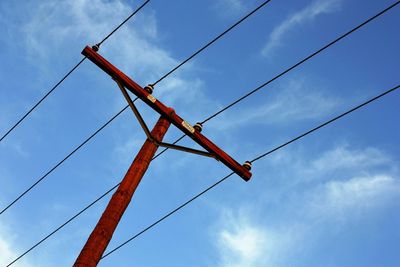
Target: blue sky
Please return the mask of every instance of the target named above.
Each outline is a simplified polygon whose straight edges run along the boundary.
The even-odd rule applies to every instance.
[[[99,266],[205,266],[236,267],[269,266],[399,266],[400,218],[399,133],[398,121],[400,94],[395,92],[357,112],[255,163],[252,180],[247,183],[234,176],[183,210],[102,261]],[[396,7],[380,18],[207,123],[202,132],[240,162],[251,159],[345,110],[383,91],[398,85],[400,7]],[[174,109],[191,124],[202,120],[386,7],[395,1],[327,0],[273,1],[226,36],[158,85],[153,94]],[[97,43],[138,5],[139,1],[107,0],[56,1],[52,0],[18,1],[5,0],[0,2],[0,133],[4,132],[65,73],[81,59],[80,51],[87,45]],[[9,210],[0,216],[0,266],[5,265],[120,180],[146,137],[129,109]],[[126,104],[114,82],[88,60],[11,134],[0,143],[0,205],[4,206],[42,175]],[[262,1],[226,0],[202,1],[153,1],[102,46],[100,53],[142,85],[153,82]],[[223,165],[211,159],[170,150],[152,163],[111,241],[109,249],[114,247],[231,171]],[[105,206],[107,197],[22,259],[14,266],[71,266]],[[147,106],[137,104],[150,127],[158,118]],[[172,127],[164,140],[172,142],[181,133]],[[196,147],[191,141],[185,139],[181,144]]]

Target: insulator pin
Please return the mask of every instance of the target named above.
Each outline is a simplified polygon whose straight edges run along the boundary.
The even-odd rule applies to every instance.
[[[144,90],[145,90],[150,94],[152,94],[154,89],[153,85],[150,84],[146,86],[145,85]]]
[[[196,123],[193,127],[196,131],[201,132],[202,130],[202,124],[198,122],[199,123]]]
[[[93,45],[92,48],[95,52],[99,52],[98,51],[100,47],[100,44],[95,44],[97,45]]]
[[[251,162],[249,161],[245,161],[245,164],[244,162],[243,167],[250,171],[252,166]]]

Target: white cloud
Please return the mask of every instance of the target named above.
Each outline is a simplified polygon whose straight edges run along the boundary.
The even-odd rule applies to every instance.
[[[219,0],[215,2],[215,7],[218,12],[219,15],[225,17],[235,15],[242,12],[246,9],[244,2],[241,0]]]
[[[359,148],[355,149],[348,144],[341,143],[336,145],[331,149],[315,154],[315,157],[309,158],[309,153],[303,149],[281,151],[272,156],[269,161],[275,168],[280,169],[285,168],[281,171],[284,175],[288,175],[292,176],[291,180],[291,186],[312,182],[317,183],[323,183],[328,181],[337,179],[344,180],[367,175],[376,175],[382,172],[391,174],[399,172],[397,165],[393,160],[390,155],[379,149],[372,147]],[[292,166],[287,169],[286,166]]]
[[[315,218],[325,220],[332,220],[344,223],[350,220],[367,214],[375,209],[379,208],[392,201],[400,196],[400,181],[390,174],[378,174],[376,175],[368,175],[357,177],[344,181],[331,181],[318,188],[313,196],[310,205],[311,213]]]
[[[61,53],[75,56],[81,51],[71,51],[71,46],[78,46],[78,50],[88,45],[98,42],[126,17],[132,12],[131,7],[119,0],[110,1],[98,0],[91,1],[86,0],[54,2],[50,0],[46,0],[38,4],[37,10],[28,23],[22,26],[25,37],[26,46],[30,48],[28,52],[36,63],[39,58],[47,70],[52,68],[45,63]],[[122,27],[101,46],[100,53],[110,60],[126,73],[141,84],[153,82],[159,78],[179,63],[159,42],[157,22],[154,12],[145,7],[142,11],[132,18],[130,22]],[[168,98],[169,103],[178,103],[203,104],[196,107],[207,107],[210,100],[202,93],[203,85],[201,80],[194,78],[186,79],[185,74],[192,69],[193,64],[189,63],[160,83],[156,88],[154,94],[158,97]],[[114,102],[120,104],[120,100]]]
[[[272,247],[273,243],[274,243],[267,234],[266,230],[261,227],[257,226],[249,221],[249,217],[243,213],[236,216],[230,211],[226,210],[223,213],[223,217],[221,221],[223,222],[218,230],[217,239],[217,243],[220,260],[220,267],[245,267],[258,266],[261,262],[269,253],[265,254],[267,247]]]
[[[317,159],[311,162],[308,172],[312,172],[325,173],[334,170],[347,170],[356,168],[359,169],[372,168],[384,165],[388,166],[392,162],[388,155],[377,149],[372,147],[368,147],[364,149],[358,150],[351,150],[346,146],[337,146],[337,147],[324,153]]]
[[[282,88],[274,97],[270,98],[264,103],[260,105],[254,105],[249,108],[241,108],[240,111],[229,112],[224,114],[224,118],[213,124],[216,127],[226,128],[233,127],[240,127],[249,124],[287,124],[296,121],[307,120],[319,118],[332,113],[339,105],[340,101],[336,98],[327,94],[325,90],[309,83],[304,80],[295,79],[281,86]]]
[[[53,55],[51,53],[64,51],[69,54],[71,45],[78,43],[82,46],[98,42],[105,36],[126,17],[132,12],[131,8],[121,1],[85,0],[56,2],[48,0],[40,3],[34,16],[23,28],[26,38],[27,45],[32,56],[40,56],[43,60]],[[145,75],[147,79],[159,74],[177,63],[167,52],[155,44],[157,37],[157,23],[154,15],[146,13],[145,22],[143,22],[143,11],[131,19],[132,25],[126,24],[105,42],[100,52],[107,52],[122,63],[120,67],[129,72],[135,72],[139,76]]]
[[[307,220],[330,224],[332,219],[344,222],[356,219],[360,216],[369,216],[382,207],[391,203],[394,198],[400,198],[400,182],[398,174],[398,165],[390,155],[379,149],[372,147],[368,147],[361,149],[352,149],[347,145],[340,145],[314,156],[310,159],[302,152],[291,152],[277,158],[273,163],[276,167],[285,166],[285,175],[291,178],[285,194],[296,191],[296,200],[294,205],[301,216]]]
[[[1,250],[0,259],[0,263],[3,267],[4,266],[12,261],[16,257],[15,253],[11,250],[10,246],[6,241],[1,238],[0,239],[0,252]]]
[[[298,26],[307,22],[311,21],[320,15],[325,14],[331,13],[337,11],[340,5],[341,0],[319,0],[290,16],[280,24],[276,27],[273,30],[269,37],[268,43],[264,47],[262,50],[262,55],[266,56],[270,56],[275,48],[281,45],[282,41],[287,33],[291,31]]]
[[[386,216],[381,214],[400,199],[400,182],[395,161],[383,151],[376,148],[368,147],[364,149],[352,149],[348,146],[340,146],[318,154],[314,154],[308,160],[303,151],[293,151],[277,157],[273,162],[277,169],[285,169],[285,177],[278,178],[274,169],[268,167],[268,176],[280,179],[287,180],[288,187],[282,186],[273,190],[282,190],[278,199],[269,192],[266,193],[264,184],[257,184],[261,191],[252,192],[252,196],[261,192],[260,197],[252,197],[250,203],[238,207],[236,202],[230,206],[222,206],[221,219],[217,227],[218,261],[221,267],[234,266],[238,267],[265,266],[292,266],[296,259],[310,255],[326,242],[326,238],[332,233],[345,233],[349,236],[354,222],[362,221],[379,216]],[[311,181],[303,178],[304,174],[319,178]],[[233,206],[238,210],[236,215],[232,212]],[[331,175],[339,171],[337,176]],[[262,207],[268,207],[266,212]],[[331,242],[342,242],[337,240]]]
[[[8,228],[4,223],[0,223],[0,266],[5,266],[15,259],[18,255],[16,250],[15,249],[15,244],[11,241],[13,240],[12,236],[10,236]],[[25,260],[27,259],[23,259],[18,262],[18,266],[24,267],[28,267],[33,266],[28,262]]]
[[[62,51],[66,53],[72,53],[68,45],[77,44],[83,47],[88,42],[94,43],[99,41],[126,17],[132,12],[131,7],[122,1],[89,0],[67,1],[58,2],[46,0],[39,4],[36,13],[27,25],[23,27],[31,56],[40,58],[44,63],[55,53]],[[119,29],[100,49],[100,53],[141,84],[153,82],[179,63],[159,42],[156,16],[150,7],[146,7],[129,22]],[[184,67],[161,82],[155,87],[154,95],[166,104],[173,106],[178,113],[189,121],[200,118],[205,114],[210,113],[213,101],[203,93],[204,85],[201,79],[196,78],[193,74],[192,63],[188,63]],[[144,140],[141,135],[135,134],[139,141],[130,138],[122,144],[116,144],[115,158],[122,158],[131,160],[132,149],[141,144]],[[125,101],[121,95],[115,94],[116,98],[109,101],[117,110],[125,105]],[[138,131],[141,131],[137,122],[133,119],[131,123],[136,124]],[[191,79],[186,76],[187,72],[191,72]],[[78,51],[73,51],[75,57]],[[141,108],[141,112],[147,113]],[[114,90],[118,90],[116,85]]]
[[[260,249],[264,246],[265,239],[264,234],[261,230],[251,226],[247,225],[245,226],[240,226],[236,227],[233,231],[224,229],[220,234],[220,244],[227,255],[223,255],[224,266],[251,266],[255,264],[262,254]]]

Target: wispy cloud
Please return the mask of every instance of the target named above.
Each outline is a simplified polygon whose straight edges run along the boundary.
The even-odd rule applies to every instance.
[[[334,12],[338,10],[340,6],[341,0],[319,0],[299,11],[290,16],[280,24],[276,27],[273,30],[269,37],[267,44],[263,47],[262,52],[262,56],[270,56],[274,49],[278,47],[282,44],[285,35],[297,27],[305,23],[313,20],[320,15],[326,14]]]
[[[85,45],[93,44],[99,41],[117,25],[121,22],[121,17],[127,16],[133,10],[121,1],[85,0],[78,1],[65,1],[57,3],[53,1],[44,1],[38,6],[34,16],[26,24],[22,25],[22,32],[24,33],[26,45],[31,48],[28,51],[35,61],[40,60],[47,69],[51,69],[46,62],[53,58],[57,58],[54,54],[62,52],[68,54],[73,53],[74,58]],[[132,27],[129,23],[120,28],[102,47],[100,52],[117,64],[120,69],[144,85],[157,79],[179,63],[179,61],[171,56],[170,52],[159,44],[157,20],[155,14],[150,11],[144,10],[132,19]],[[206,97],[199,92],[203,89],[201,80],[194,78],[187,78],[186,73],[191,71],[193,64],[186,64],[184,67],[159,84],[154,93],[158,98],[168,96],[168,100],[172,103],[179,101],[200,103]],[[197,99],[187,97],[195,91]],[[76,51],[71,51],[71,46],[78,47]],[[183,91],[190,91],[189,94],[183,94]],[[187,89],[190,84],[190,90]]]
[[[347,222],[361,218],[360,217],[371,216],[374,212],[391,203],[396,199],[400,197],[400,181],[398,175],[398,164],[385,152],[376,148],[370,147],[362,149],[352,149],[347,145],[345,146],[339,146],[322,154],[316,159],[311,161],[309,165],[304,164],[302,169],[297,167],[298,172],[303,174],[305,178],[304,181],[308,183],[307,178],[314,177],[314,186],[309,189],[304,195],[304,211],[315,223],[328,224],[335,224],[336,227],[343,227]]]
[[[246,8],[244,1],[240,0],[219,0],[215,2],[215,8],[220,16],[225,17],[235,15],[244,11]]]
[[[64,50],[70,54],[69,44],[80,44],[82,48],[87,44],[92,44],[99,41],[116,25],[120,23],[121,17],[125,17],[132,11],[130,7],[121,1],[85,0],[77,1],[63,1],[59,3],[52,1],[44,1],[38,7],[36,13],[27,24],[22,27],[25,37],[26,44],[30,47],[31,56],[38,57],[44,62],[48,61],[52,54]],[[157,20],[155,15],[151,10],[145,9],[132,19],[132,24],[126,24],[107,41],[99,51],[118,66],[123,71],[144,85],[159,78],[173,67],[177,65],[179,61],[172,56],[159,42]],[[209,99],[203,92],[204,86],[202,80],[193,75],[193,63],[187,65],[160,83],[155,90],[154,95],[168,105],[174,106],[175,110],[188,120],[202,117],[199,115],[211,113],[209,108],[216,105],[209,105],[213,100]],[[124,159],[130,162],[132,150],[141,143],[131,138],[125,139],[124,144],[116,144],[115,158]],[[121,95],[116,94],[116,98],[109,101],[116,110],[127,104]],[[140,137],[142,135],[129,133],[129,136]],[[190,78],[186,75],[190,72]]]
[[[274,234],[268,233],[267,229],[258,225],[252,221],[254,219],[247,215],[248,211],[242,210],[235,215],[231,210],[226,209],[222,211],[221,223],[217,235],[217,246],[220,259],[219,262],[219,266],[224,267],[247,267],[258,266],[265,263],[267,258],[271,258],[270,256],[275,253],[275,249],[279,246],[278,237]]]
[[[0,264],[1,266],[5,266],[8,264],[18,256],[17,252],[15,249],[16,245],[12,242],[12,238],[9,232],[8,227],[2,223],[0,223]],[[18,266],[25,267],[29,267],[33,265],[31,264],[24,259],[20,261]]]
[[[229,112],[225,115],[224,119],[215,124],[215,127],[227,128],[232,127],[239,127],[250,124],[282,124],[291,123],[298,121],[314,119],[319,118],[331,113],[338,108],[340,102],[336,97],[329,95],[325,89],[312,84],[304,79],[294,79],[289,82],[280,86],[282,89],[272,97],[267,99],[264,104],[254,105],[249,108],[243,108],[238,112]],[[236,123],[231,123],[233,121]]]
[[[38,56],[44,60],[56,52],[63,51],[70,52],[69,46],[79,43],[82,47],[87,44],[93,44],[98,42],[116,26],[121,22],[121,18],[128,15],[132,11],[130,7],[120,1],[106,1],[98,0],[92,1],[81,0],[57,2],[51,1],[44,1],[40,3],[35,14],[27,24],[23,25],[22,30],[26,37],[25,41],[30,48],[30,53],[37,58]],[[142,23],[143,12],[134,19],[135,23],[133,27],[123,27],[108,40],[101,49],[102,53],[107,53],[123,64],[122,68],[129,72],[134,72],[149,79],[177,63],[164,49],[155,44],[157,37],[157,23],[154,15],[146,14],[146,23]]]
[[[368,175],[357,177],[344,181],[330,181],[321,188],[320,194],[316,195],[317,198],[313,203],[314,212],[317,212],[320,218],[320,215],[328,212],[330,214],[329,219],[344,220],[348,219],[349,213],[353,217],[369,211],[370,210],[383,204],[394,197],[400,196],[400,181],[391,175],[389,174]]]
[[[317,159],[311,162],[309,169],[306,171],[309,173],[317,173],[322,174],[336,170],[349,171],[353,171],[356,169],[367,169],[376,168],[380,166],[385,166],[386,168],[390,166],[391,160],[389,156],[384,153],[380,150],[372,147],[368,147],[364,149],[358,150],[351,150],[348,145],[340,145],[335,148],[324,153]]]
[[[347,146],[339,146],[313,156],[307,160],[296,161],[307,157],[301,152],[292,152],[290,159],[278,157],[277,161],[281,160],[286,169],[288,175],[292,180],[306,172],[316,177],[326,176],[327,178],[315,180],[313,184],[303,180],[308,186],[297,183],[293,184],[288,188],[279,188],[284,191],[284,201],[272,201],[262,202],[272,197],[262,189],[261,205],[257,205],[252,197],[251,205],[237,207],[237,203],[233,204],[235,208],[227,206],[221,208],[221,221],[218,226],[218,233],[217,240],[220,266],[247,266],[292,266],[295,258],[304,257],[305,251],[312,251],[325,242],[325,235],[329,232],[346,232],[354,221],[364,220],[372,217],[400,199],[400,181],[398,177],[398,171],[391,157],[377,148],[352,149]],[[335,165],[335,160],[339,159],[341,154],[350,161],[345,164],[339,160],[337,168],[329,168],[325,170],[316,166],[321,166]],[[330,174],[337,172],[341,168],[346,169],[340,174],[345,178],[341,179]],[[274,177],[274,172],[269,166],[268,175]],[[263,211],[258,207],[267,207],[268,211]],[[279,208],[279,212],[274,211]]]
[[[332,148],[321,152],[310,158],[305,151],[290,150],[281,152],[276,154],[269,159],[272,167],[279,169],[285,168],[285,175],[291,176],[290,182],[290,186],[296,186],[302,183],[305,184],[323,185],[332,181],[344,181],[365,176],[370,177],[382,175],[388,175],[392,177],[399,172],[398,165],[389,154],[382,150],[374,147],[352,148],[347,142],[343,143],[337,144]],[[291,166],[289,169],[284,166]]]

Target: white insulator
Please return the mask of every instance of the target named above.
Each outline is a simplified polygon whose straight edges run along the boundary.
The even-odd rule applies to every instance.
[[[145,90],[150,94],[152,94],[154,89],[153,85],[150,84],[146,86],[145,85],[144,90]]]
[[[252,165],[250,161],[246,161],[243,165],[243,167],[247,169],[247,170],[251,170]]]
[[[100,44],[95,44],[97,45],[93,45],[92,48],[96,53],[99,49],[100,47]]]
[[[196,131],[201,132],[202,130],[202,124],[200,123],[196,123],[193,127]]]

